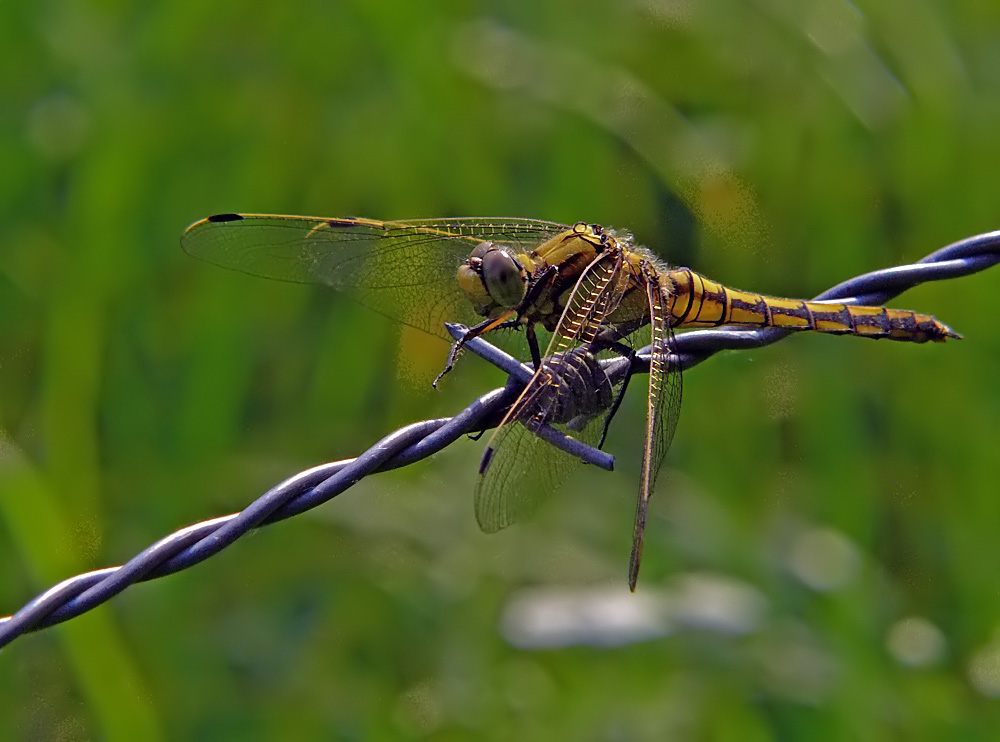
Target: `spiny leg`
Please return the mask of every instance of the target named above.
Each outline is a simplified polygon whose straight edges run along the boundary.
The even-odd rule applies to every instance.
[[[613,349],[620,353],[628,360],[629,365],[621,386],[607,415],[604,424],[597,448],[602,449],[609,431],[611,422],[618,411],[621,405],[631,378],[633,376],[636,364],[636,355],[635,350],[626,346],[621,346],[625,352],[623,352],[617,348]]]
[[[519,321],[509,319],[513,313],[512,311],[499,318],[488,319],[467,330],[462,337],[455,341],[452,345],[445,368],[438,375],[432,383],[433,388],[437,388],[437,384],[446,374],[452,370],[465,343],[494,329],[504,329],[517,326]]]
[[[621,342],[620,338],[631,332],[633,328],[629,327],[615,328],[605,327],[596,337],[589,350],[596,355],[600,350],[611,350],[629,361],[629,366],[620,388],[606,417],[598,446],[598,449],[602,449],[609,431],[611,423],[621,405],[631,378],[635,371],[637,354],[632,347]]]
[[[540,351],[536,333],[533,322],[526,325],[525,332],[535,372],[541,367],[542,363]]]

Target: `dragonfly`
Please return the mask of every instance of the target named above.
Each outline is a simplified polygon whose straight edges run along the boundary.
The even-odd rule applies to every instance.
[[[775,297],[732,289],[690,269],[670,267],[624,232],[581,221],[573,225],[521,218],[463,218],[398,221],[232,213],[212,216],[190,225],[181,239],[187,253],[223,267],[271,279],[330,285],[393,319],[451,341],[444,322],[463,323],[468,330],[453,344],[440,378],[450,370],[468,340],[502,329],[523,329],[535,371],[492,435],[482,456],[475,494],[475,512],[480,529],[491,534],[531,515],[543,497],[557,488],[580,460],[552,448],[534,433],[549,423],[589,444],[602,446],[631,374],[613,383],[598,358],[615,354],[634,362],[636,342],[646,340],[649,350],[646,422],[628,576],[629,589],[636,590],[650,498],[679,419],[683,376],[677,356],[671,353],[677,329],[722,326],[768,327],[921,343],[962,337],[931,316],[906,310]],[[538,327],[552,333],[545,353],[540,350]]]

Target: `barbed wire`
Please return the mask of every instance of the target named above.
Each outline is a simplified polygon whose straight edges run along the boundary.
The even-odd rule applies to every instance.
[[[454,417],[415,422],[388,435],[356,458],[319,465],[295,475],[270,489],[242,511],[191,525],[164,537],[121,566],[87,572],[62,581],[31,600],[12,616],[0,618],[0,648],[7,645],[19,636],[69,620],[105,602],[133,584],[163,577],[193,566],[218,553],[255,528],[290,518],[332,499],[368,475],[405,466],[432,455],[463,436],[495,427],[533,371],[479,337],[465,347],[509,373],[507,385],[482,395]],[[955,278],[978,272],[1000,262],[1000,230],[966,238],[934,252],[916,263],[867,273],[836,285],[815,298],[854,304],[881,305],[919,283]],[[751,330],[721,328],[685,332],[677,336],[671,348],[681,368],[689,369],[722,350],[744,350],[768,346],[793,332],[774,328]],[[610,469],[614,459],[551,428],[545,439],[592,464]],[[634,363],[633,372],[648,372],[648,349],[642,349]],[[607,362],[608,375],[621,374],[628,360],[618,359]],[[457,325],[448,327],[453,334],[465,330]]]

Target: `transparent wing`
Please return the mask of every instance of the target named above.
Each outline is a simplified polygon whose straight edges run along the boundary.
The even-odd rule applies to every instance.
[[[492,438],[484,456],[475,496],[476,519],[484,532],[495,532],[530,515],[545,497],[556,490],[580,462],[578,458],[549,444],[536,434],[540,426],[546,424],[591,446],[596,446],[603,428],[604,414],[611,405],[618,385],[613,385],[597,359],[586,347],[581,346],[548,358]]]
[[[545,497],[553,492],[580,462],[577,458],[546,443],[532,432],[538,424],[548,423],[590,445],[597,445],[602,427],[603,417],[600,413],[610,406],[614,392],[606,375],[591,368],[590,362],[597,363],[589,349],[604,318],[619,302],[628,280],[619,254],[606,253],[592,263],[581,275],[555,330],[543,363],[493,434],[485,451],[475,493],[475,510],[478,523],[484,532],[495,532],[529,516]]]
[[[660,278],[650,266],[645,266],[647,299],[649,303],[652,340],[650,356],[649,388],[646,431],[628,577],[630,589],[635,590],[641,560],[648,505],[657,477],[660,465],[672,441],[680,411],[682,391],[682,373],[675,357],[670,354],[673,338],[666,298],[660,284]]]
[[[275,280],[324,284],[347,292],[371,308],[401,322],[451,340],[443,326],[445,321],[474,324],[480,320],[456,282],[457,270],[479,242],[493,241],[528,251],[568,228],[563,225],[530,219],[468,218],[387,222],[356,218],[333,219],[283,215],[223,214],[198,221],[187,229],[180,242],[187,253],[223,267]]]

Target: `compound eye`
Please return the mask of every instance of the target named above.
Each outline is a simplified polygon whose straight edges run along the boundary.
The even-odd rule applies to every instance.
[[[470,259],[481,259],[485,256],[487,252],[494,248],[495,243],[486,241],[479,243],[470,255]]]
[[[525,293],[525,282],[522,276],[521,267],[511,255],[502,249],[490,249],[483,254],[482,273],[483,281],[490,296],[499,306],[509,308],[515,307],[523,300]]]

